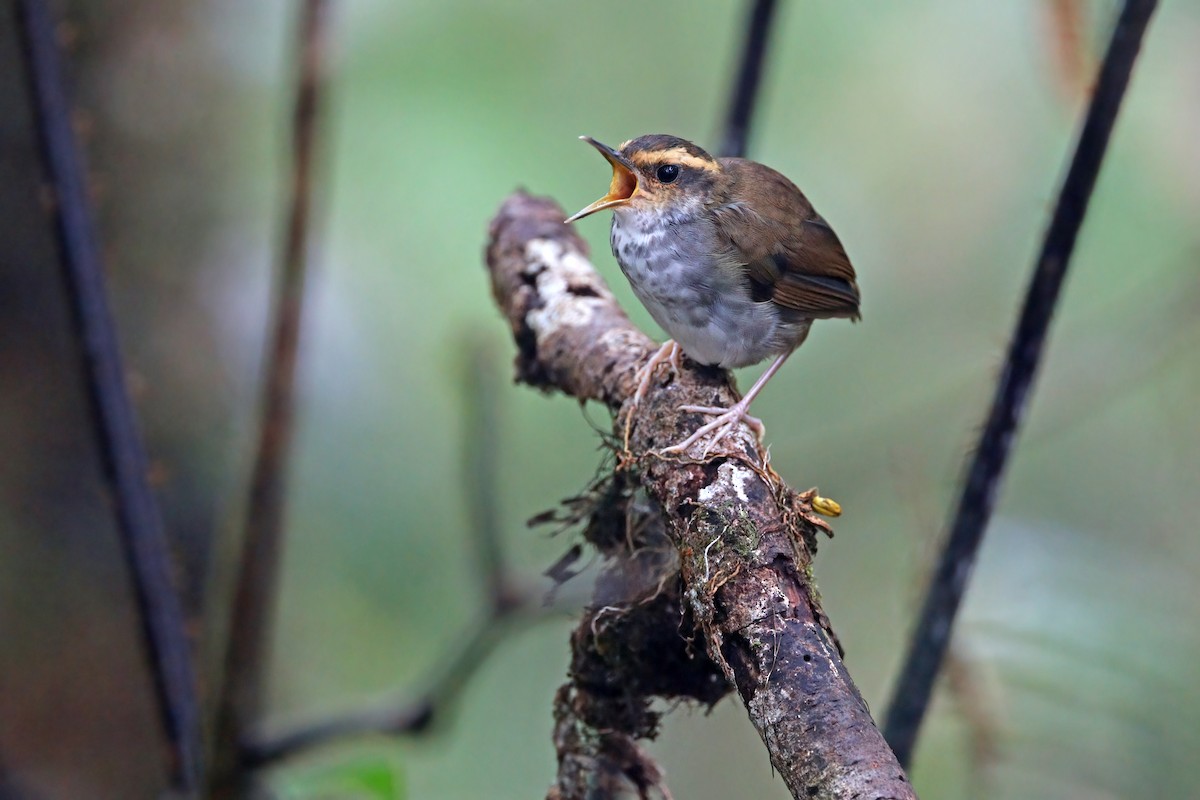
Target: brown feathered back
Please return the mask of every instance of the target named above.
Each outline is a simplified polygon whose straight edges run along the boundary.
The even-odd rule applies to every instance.
[[[795,184],[773,169],[745,159],[723,158],[718,160],[729,177],[726,192],[714,199],[712,210],[718,230],[744,262],[755,296],[812,318],[848,317],[859,319],[859,292],[854,269],[838,237]],[[742,199],[731,202],[730,197]]]

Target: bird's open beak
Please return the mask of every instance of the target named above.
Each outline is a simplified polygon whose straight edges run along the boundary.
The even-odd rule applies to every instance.
[[[638,190],[637,173],[631,162],[617,151],[587,136],[579,137],[596,148],[613,167],[613,176],[609,191],[606,195],[568,218],[564,223],[571,223],[598,211],[627,204]]]

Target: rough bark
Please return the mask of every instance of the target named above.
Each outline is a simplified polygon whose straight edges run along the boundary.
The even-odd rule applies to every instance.
[[[826,526],[811,510],[812,492],[795,493],[770,468],[765,450],[746,428],[726,441],[734,444],[700,461],[662,458],[653,451],[685,438],[704,418],[677,410],[680,405],[728,405],[737,399],[725,373],[687,363],[679,376],[660,371],[660,379],[629,418],[637,368],[653,353],[653,342],[632,325],[586,257],[586,248],[555,203],[519,192],[507,199],[491,224],[487,260],[494,296],[510,325],[517,347],[517,378],[536,387],[603,403],[614,412],[614,438],[621,443],[628,427],[628,450],[621,449],[617,480],[636,482],[649,498],[678,557],[678,577],[663,578],[654,593],[621,611],[628,618],[606,630],[591,611],[573,639],[572,681],[560,693],[555,709],[561,774],[551,797],[668,797],[658,769],[636,745],[635,739],[652,734],[657,717],[647,715],[650,695],[693,697],[711,703],[721,695],[701,678],[689,686],[686,676],[719,670],[736,687],[781,776],[796,798],[915,798],[915,794],[840,660],[840,648],[819,603],[809,572],[818,531]],[[663,680],[663,652],[692,655],[685,637],[695,635],[696,663]],[[632,699],[624,718],[613,718],[616,701]],[[669,628],[670,643],[645,633]],[[605,742],[593,734],[611,730],[617,738]],[[640,659],[643,652],[656,652],[654,661]],[[597,649],[596,632],[609,634]],[[600,787],[620,785],[614,796]],[[634,542],[626,555],[644,547]]]
[[[711,706],[731,691],[721,670],[702,649],[690,645],[696,636],[695,620],[683,598],[678,553],[667,535],[660,507],[637,487],[630,470],[605,475],[588,493],[569,501],[572,518],[588,517],[583,537],[607,559],[596,583],[594,602],[571,637],[570,680],[556,694],[554,743],[559,757],[559,774],[549,796],[551,800],[574,798],[626,798],[640,800],[670,800],[662,771],[636,741],[656,736],[660,713],[651,707],[652,698],[692,700]]]

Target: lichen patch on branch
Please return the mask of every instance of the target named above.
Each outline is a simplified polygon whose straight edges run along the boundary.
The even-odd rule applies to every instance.
[[[613,299],[607,288],[595,281],[596,273],[584,257],[577,252],[564,248],[560,242],[544,239],[536,239],[528,243],[526,250],[528,265],[526,273],[536,281],[538,294],[544,304],[526,316],[530,327],[540,336],[554,335],[559,327],[584,327],[591,323],[597,310],[612,303]]]
[[[739,465],[734,462],[724,462],[718,469],[718,476],[724,478],[702,488],[698,497],[704,503],[719,503],[723,501],[722,493],[731,487],[738,501],[747,504],[750,500],[746,493],[746,487],[747,481],[755,478],[755,473],[747,467]]]

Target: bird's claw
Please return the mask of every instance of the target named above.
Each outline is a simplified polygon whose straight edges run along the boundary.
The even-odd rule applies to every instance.
[[[722,407],[691,405],[681,405],[678,410],[694,413],[716,416],[733,416],[736,407],[726,408]],[[731,425],[741,421],[747,425],[761,438],[765,432],[765,427],[760,418],[751,415],[744,412],[732,420]]]
[[[624,450],[628,452],[634,412],[648,391],[657,367],[664,362],[670,365],[678,375],[682,370],[681,355],[681,349],[674,340],[667,340],[636,372],[634,378],[637,383],[637,387],[632,399],[632,403],[626,419],[623,441]]]
[[[716,415],[716,418],[702,426],[690,436],[678,444],[659,450],[662,455],[685,454],[690,447],[711,432],[716,431],[705,443],[700,458],[706,458],[712,447],[729,435],[743,421],[755,434],[760,440],[765,430],[761,420],[746,413],[746,408],[739,403],[729,408],[687,405],[681,406],[680,410],[695,413]]]
[[[652,379],[657,367],[664,362],[668,363],[678,375],[681,370],[680,348],[674,340],[669,340],[659,347],[659,348],[635,374],[635,379],[638,383],[633,400],[634,408],[638,405],[649,389]]]

